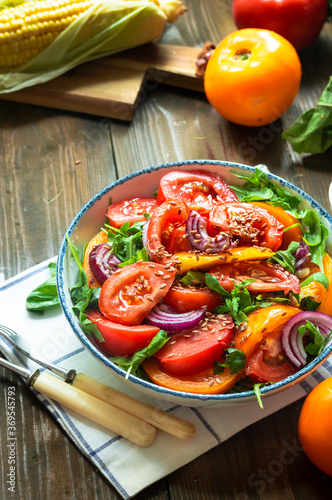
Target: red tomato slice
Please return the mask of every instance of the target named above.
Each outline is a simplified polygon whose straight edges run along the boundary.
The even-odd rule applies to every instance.
[[[263,208],[246,203],[227,203],[217,205],[210,211],[208,226],[211,230],[228,232],[240,240],[240,245],[255,245],[269,248],[274,251],[278,249],[282,243],[283,229],[283,225],[271,214]]]
[[[186,203],[190,208],[199,211],[210,211],[216,203],[225,202],[237,202],[238,198],[225,182],[221,178],[218,174],[199,170],[191,171],[173,171],[163,176],[160,182],[157,199],[159,204],[168,199],[180,199]]]
[[[127,356],[147,346],[155,335],[159,332],[159,328],[149,325],[127,326],[115,323],[107,319],[100,313],[96,310],[86,310],[85,313],[88,316],[89,320],[96,324],[99,331],[104,338],[105,342],[95,339],[95,341],[102,350],[113,356]]]
[[[277,334],[272,333],[264,339],[257,349],[249,359],[247,365],[247,374],[254,382],[278,382],[295,373],[297,370],[291,366],[284,356],[281,345],[280,332],[276,333]]]
[[[300,222],[294,217],[288,213],[281,207],[274,206],[267,203],[261,202],[253,202],[249,204],[251,204],[265,209],[278,220],[280,224],[287,228],[292,227],[283,232],[282,241],[280,248],[280,250],[284,250],[288,248],[289,244],[293,241],[300,242],[302,239],[302,231],[300,225],[296,225]]]
[[[193,249],[188,239],[186,231],[186,223],[183,223],[175,227],[169,229],[170,233],[168,238],[165,244],[168,254],[173,254],[177,252],[187,252]]]
[[[147,242],[149,254],[151,255],[155,261],[164,261],[171,258],[172,256],[165,248],[166,241],[164,237],[164,231],[169,233],[173,225],[186,221],[189,215],[190,210],[184,202],[180,200],[172,200],[170,199],[163,203],[156,208],[149,221],[147,233]]]
[[[234,335],[234,324],[230,315],[219,315],[217,320],[217,316],[206,317],[206,321],[199,327],[179,333],[173,334],[171,338],[154,356],[159,360],[161,368],[174,375],[191,375],[205,370],[212,366],[216,360],[220,360],[225,349],[229,347]]]
[[[298,278],[290,273],[284,268],[278,264],[273,264],[269,262],[242,262],[228,263],[217,266],[210,269],[210,274],[216,277],[221,286],[227,291],[231,291],[234,287],[234,282],[238,283],[249,278],[256,281],[246,287],[251,293],[263,293],[268,292],[281,291],[286,294],[291,291],[298,294],[300,291],[300,286]]]
[[[99,308],[104,317],[112,321],[125,325],[139,325],[145,317],[158,302],[166,295],[174,280],[175,271],[171,271],[160,264],[140,261],[124,267],[114,273],[106,280],[101,289],[99,300]]]
[[[182,286],[174,284],[169,290],[166,296],[164,298],[162,302],[174,308],[179,313],[191,312],[194,309],[199,309],[206,306],[208,312],[212,312],[219,304],[220,306],[222,300],[220,295],[206,287],[202,288],[197,288],[193,286]]]
[[[110,222],[113,227],[120,228],[124,224],[129,221],[131,226],[134,222],[145,221],[144,213],[152,214],[154,210],[158,205],[156,198],[138,198],[129,199],[118,202],[108,207],[107,216]]]

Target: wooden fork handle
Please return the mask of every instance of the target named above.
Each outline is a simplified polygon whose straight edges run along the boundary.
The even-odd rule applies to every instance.
[[[150,445],[154,441],[156,434],[156,429],[152,426],[144,421],[100,399],[61,380],[46,372],[42,372],[38,377],[33,384],[34,388],[46,396],[75,411],[81,415],[93,421],[111,431],[124,437],[137,445],[145,447]]]
[[[106,385],[86,375],[80,373],[76,375],[72,385],[106,402],[111,404],[128,413],[145,421],[153,426],[182,439],[190,439],[195,433],[195,426],[191,423],[169,414],[164,411],[129,396],[116,389]]]

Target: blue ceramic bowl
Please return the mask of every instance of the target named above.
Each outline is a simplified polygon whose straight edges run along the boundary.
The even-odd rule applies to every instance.
[[[181,170],[199,169],[216,172],[229,184],[234,185],[243,183],[233,173],[249,176],[255,169],[251,167],[229,162],[199,160],[165,164],[148,168],[131,174],[106,187],[92,198],[78,213],[68,228],[67,233],[76,247],[81,250],[84,246],[103,226],[110,197],[114,203],[123,199],[140,196],[144,197],[152,195],[158,187],[159,181],[163,175],[171,170]],[[64,238],[60,248],[57,267],[57,284],[60,301],[63,311],[73,330],[86,349],[113,374],[137,390],[153,397],[183,405],[195,407],[201,407],[206,406],[215,407],[248,402],[257,398],[252,391],[243,393],[208,395],[185,393],[163,388],[132,375],[125,379],[126,372],[115,364],[93,344],[81,329],[77,317],[73,314],[69,288],[76,283],[77,273],[76,265],[70,255],[66,239]],[[295,374],[282,381],[266,387],[261,388],[262,398],[276,394],[293,386],[305,378],[320,366],[332,352],[332,343],[330,343],[319,356]],[[328,252],[332,255],[332,218],[319,204],[308,195],[292,184],[272,174],[268,174],[271,180],[282,186],[282,188],[294,193],[303,199],[299,208],[311,207],[318,213],[330,232],[327,247]]]

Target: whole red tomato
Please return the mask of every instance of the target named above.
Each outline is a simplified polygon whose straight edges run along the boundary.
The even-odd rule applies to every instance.
[[[248,28],[264,28],[275,32],[281,35],[289,41],[298,51],[308,47],[316,40],[322,29],[327,17],[328,4],[327,0],[233,0],[233,16],[235,24],[239,29]]]

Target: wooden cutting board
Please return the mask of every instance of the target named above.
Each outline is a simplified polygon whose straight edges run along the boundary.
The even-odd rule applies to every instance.
[[[203,92],[203,79],[195,75],[195,65],[200,48],[151,43],[133,49],[77,66],[69,72],[49,82],[24,89],[20,91],[7,94],[1,94],[0,99],[17,102],[96,115],[128,121],[132,120],[135,111],[144,92],[154,89],[158,84],[166,84]]]

